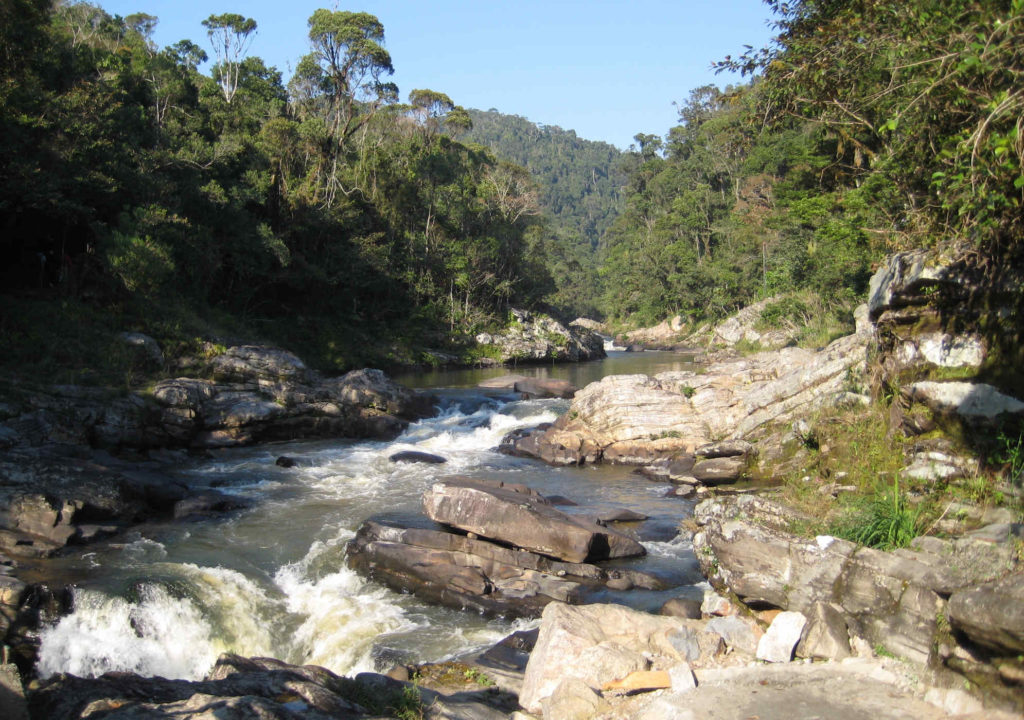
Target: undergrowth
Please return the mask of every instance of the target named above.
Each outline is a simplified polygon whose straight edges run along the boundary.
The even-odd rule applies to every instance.
[[[849,510],[832,525],[830,534],[870,547],[889,550],[905,547],[920,533],[925,506],[921,505],[910,505],[900,487],[899,480],[895,478],[891,487],[878,487],[873,496],[862,496],[856,499]]]

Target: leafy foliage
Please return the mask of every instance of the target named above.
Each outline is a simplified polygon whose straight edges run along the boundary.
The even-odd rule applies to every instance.
[[[160,50],[150,39],[158,19],[142,14],[119,18],[85,2],[51,3],[20,0],[4,5],[0,47],[0,157],[6,170],[0,178],[0,261],[4,292],[83,301],[115,318],[137,317],[143,329],[161,326],[162,316],[233,316],[247,332],[289,344],[324,365],[340,369],[360,360],[395,361],[409,354],[386,338],[427,348],[455,344],[513,303],[529,306],[552,289],[539,250],[536,190],[527,173],[478,146],[462,143],[440,132],[468,127],[466,113],[441,92],[414,90],[410,105],[400,105],[381,23],[371,14],[317,10],[309,20],[310,51],[286,89],[279,72],[244,52],[257,23],[238,14],[213,15],[204,23],[219,59],[209,77],[198,72],[206,53],[188,40]]]

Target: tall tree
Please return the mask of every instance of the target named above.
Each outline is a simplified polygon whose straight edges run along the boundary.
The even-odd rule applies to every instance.
[[[225,101],[230,104],[238,88],[241,65],[254,38],[257,27],[256,21],[235,13],[227,13],[218,15],[211,14],[202,24],[207,30],[208,37],[218,61],[213,73],[224,95]]]

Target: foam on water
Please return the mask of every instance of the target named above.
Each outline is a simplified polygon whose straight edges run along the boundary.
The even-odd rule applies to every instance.
[[[329,542],[316,542],[301,561],[283,566],[274,576],[274,582],[284,595],[288,611],[300,620],[290,639],[289,658],[294,662],[321,665],[341,674],[375,670],[371,656],[373,644],[382,634],[412,630],[418,626],[396,602],[397,596],[379,587],[369,585],[354,572],[334,560],[340,560],[339,546],[351,537],[353,533],[341,533]]]
[[[213,663],[220,651],[212,640],[212,629],[197,607],[189,599],[172,597],[163,587],[148,585],[141,589],[139,602],[133,602],[91,591],[75,591],[75,612],[42,632],[37,669],[42,678],[62,671],[88,678],[112,671],[126,671],[148,676],[197,679],[202,677]]]

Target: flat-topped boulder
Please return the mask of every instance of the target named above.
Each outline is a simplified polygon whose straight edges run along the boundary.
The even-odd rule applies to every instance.
[[[485,614],[512,617],[536,617],[552,600],[573,604],[586,602],[593,594],[625,585],[642,589],[664,589],[665,583],[648,573],[622,568],[606,570],[594,564],[565,562],[546,556],[498,544],[476,537],[433,529],[402,527],[384,522],[370,520],[363,523],[346,550],[347,564],[358,572],[397,591],[411,593],[426,601]]]
[[[584,518],[567,514],[552,506],[547,500],[535,493],[511,486],[472,479],[450,479],[433,485],[423,498],[424,513],[432,520],[503,543],[569,562],[583,562],[645,555],[645,549],[636,540]]]

